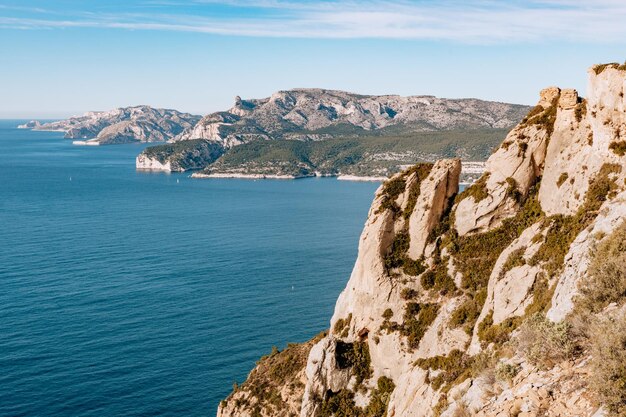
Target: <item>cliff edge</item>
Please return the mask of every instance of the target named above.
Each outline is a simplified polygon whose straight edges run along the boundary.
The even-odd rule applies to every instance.
[[[589,69],[588,97],[580,98],[575,90],[552,87],[542,91],[538,105],[514,128],[488,160],[486,173],[473,185],[459,194],[460,160],[452,159],[417,165],[388,179],[377,191],[360,239],[358,256],[349,281],[337,301],[329,331],[304,345],[293,345],[260,361],[248,380],[221,403],[217,416],[519,416],[593,416],[626,415],[626,372],[624,368],[626,335],[626,169],[626,65],[606,64]]]

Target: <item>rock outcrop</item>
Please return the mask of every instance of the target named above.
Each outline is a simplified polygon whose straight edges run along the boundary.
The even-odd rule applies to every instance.
[[[594,358],[583,344],[574,349],[570,322],[563,321],[576,316],[581,280],[586,279],[595,249],[626,220],[626,145],[624,141],[626,66],[606,65],[590,69],[587,99],[580,98],[574,90],[551,88],[542,91],[538,105],[508,135],[486,164],[487,171],[479,182],[458,194],[460,161],[452,159],[430,164],[420,164],[390,178],[377,191],[359,242],[358,256],[349,281],[337,301],[328,334],[313,343],[306,366],[296,369],[303,382],[300,416],[487,416],[608,416],[591,384]],[[246,414],[229,413],[221,406],[219,416]],[[604,314],[590,310],[588,318]]]
[[[28,122],[27,123],[21,124],[16,127],[19,129],[34,129],[38,128],[41,124],[40,122],[35,120],[32,120]]]
[[[174,143],[170,143],[157,147],[149,147],[136,157],[136,169],[143,170],[173,172],[181,172],[189,170],[195,170],[201,168],[206,161],[214,161],[220,157],[224,151],[222,144],[218,142],[205,140],[195,140],[191,141],[187,141],[184,146]]]
[[[115,144],[137,142],[164,142],[171,139],[185,130],[192,127],[200,120],[200,116],[193,115],[168,109],[158,109],[147,106],[136,106],[122,108],[101,112],[88,112],[81,116],[76,116],[65,120],[41,124],[35,120],[22,127],[37,130],[65,131],[65,137],[71,139],[86,139],[77,142],[84,142],[102,144]]]

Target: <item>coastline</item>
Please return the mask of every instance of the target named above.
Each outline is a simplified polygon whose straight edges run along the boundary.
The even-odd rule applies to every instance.
[[[211,178],[218,178],[225,179],[223,178],[244,179],[270,179],[291,180],[296,179],[314,177],[312,176],[302,176],[286,175],[264,174],[249,174],[227,173],[218,173],[208,174],[198,173],[194,173],[189,177],[202,179]]]
[[[337,180],[344,181],[373,182],[380,182],[385,181],[388,177],[376,176],[371,176],[339,175],[303,175],[299,176],[291,175],[267,174],[251,174],[229,173],[216,173],[210,174],[194,173],[190,175],[191,178],[202,179],[218,178],[221,179],[250,179],[254,180],[263,179],[292,180],[307,178],[333,177]]]
[[[388,179],[388,177],[378,176],[366,176],[346,175],[339,175],[335,178],[338,180],[347,181],[351,181],[374,182],[380,182],[384,181]]]

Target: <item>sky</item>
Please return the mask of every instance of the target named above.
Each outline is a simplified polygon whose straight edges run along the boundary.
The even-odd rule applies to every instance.
[[[237,94],[245,99],[266,97],[279,90],[303,87],[336,89],[366,94],[432,95],[450,98],[474,98],[535,105],[540,89],[552,85],[577,89],[584,95],[588,68],[596,62],[623,62],[626,58],[626,1],[622,0],[464,0],[415,1],[369,0],[319,1],[285,0],[0,0],[0,118],[60,118],[88,111],[143,104],[202,114],[231,107]]]

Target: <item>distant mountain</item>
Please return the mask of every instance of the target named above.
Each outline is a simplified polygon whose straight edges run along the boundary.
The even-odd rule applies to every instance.
[[[473,160],[484,160],[506,134],[506,130],[519,122],[531,108],[527,106],[470,99],[442,99],[431,96],[370,96],[330,90],[314,89],[297,89],[277,92],[268,98],[244,100],[236,96],[234,107],[226,111],[209,114],[174,138],[175,146],[170,144],[148,148],[137,157],[136,166],[140,169],[179,171],[205,169],[203,175],[281,176],[342,175],[386,176],[399,170],[404,165],[445,157],[457,156]]]
[[[133,106],[100,112],[88,112],[81,116],[72,117],[66,120],[42,124],[36,121],[32,121],[19,127],[37,130],[46,130],[65,131],[65,138],[80,139],[76,144],[115,144],[137,142],[163,142],[171,139],[197,123],[201,117],[187,113],[183,113],[169,109],[159,109],[148,106]]]
[[[207,139],[221,142],[228,147],[258,139],[279,139],[320,140],[343,136],[357,136],[384,129],[389,133],[396,133],[486,128],[505,128],[514,126],[530,110],[528,106],[485,101],[474,99],[442,99],[431,96],[414,96],[404,97],[393,95],[376,96],[355,94],[341,91],[318,89],[296,89],[274,93],[270,98],[243,100],[236,96],[234,106],[227,111],[208,114],[194,126],[187,129],[173,140]]]

